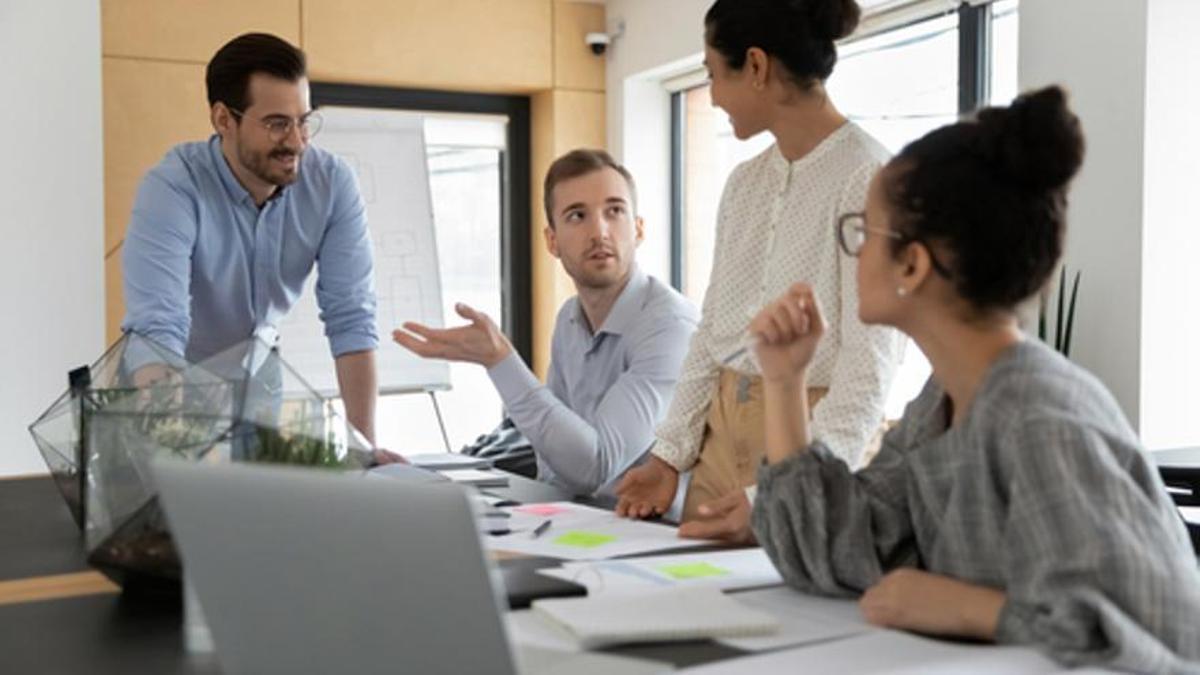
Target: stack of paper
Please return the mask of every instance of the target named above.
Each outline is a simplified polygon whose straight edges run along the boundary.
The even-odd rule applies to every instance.
[[[532,605],[534,613],[549,622],[564,629],[584,648],[589,649],[618,644],[642,642],[681,641],[711,638],[768,634],[779,629],[779,623],[768,614],[747,607],[714,587],[702,586],[658,590],[637,595],[535,600]]]
[[[1062,668],[1033,648],[1012,646],[972,645],[931,639],[897,631],[882,630],[850,638],[745,658],[726,660],[683,671],[697,675],[732,675],[746,673],[761,675],[782,675],[811,670],[815,672],[905,675],[957,675],[961,673],[980,675],[1036,674],[1062,672]]]
[[[856,600],[825,597],[801,593],[785,585],[738,593],[734,596],[745,605],[770,614],[780,621],[781,629],[776,633],[765,636],[730,638],[718,640],[723,644],[734,648],[752,652],[771,650],[844,638],[881,630],[866,623]]]
[[[561,567],[539,570],[541,574],[581,584],[587,587],[589,596],[623,593],[639,593],[649,589],[690,585],[711,585],[724,590],[736,590],[772,586],[782,584],[782,579],[762,548],[741,549],[685,553],[628,559],[565,563]]]
[[[407,456],[406,458],[412,465],[426,469],[436,471],[455,469],[474,469],[491,468],[492,464],[490,459],[477,457],[459,453],[429,453]]]
[[[555,502],[520,506],[511,509],[510,526],[512,533],[504,536],[487,537],[484,541],[488,549],[570,560],[600,560],[623,556],[710,545],[714,542],[678,538],[677,528],[655,523],[619,518],[613,512],[570,502]],[[539,535],[533,535],[540,525],[543,529]]]
[[[443,470],[438,473],[456,483],[481,487],[505,487],[509,483],[507,475],[501,472],[475,469],[456,469],[452,470]]]

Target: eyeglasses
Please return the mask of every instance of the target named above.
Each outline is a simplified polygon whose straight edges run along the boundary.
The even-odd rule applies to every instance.
[[[870,232],[901,241],[905,239],[904,235],[885,229],[866,226],[865,213],[861,212],[845,213],[838,218],[837,225],[838,242],[844,253],[852,257],[858,257],[865,243],[867,233]]]
[[[284,115],[271,115],[257,120],[267,131],[272,142],[278,143],[291,136],[293,129],[298,128],[302,138],[306,140],[316,136],[321,128],[323,119],[318,111],[313,110],[297,118]],[[245,112],[229,107],[230,112],[240,118],[246,119]]]
[[[875,228],[867,226],[864,212],[854,212],[841,215],[837,221],[837,236],[839,245],[845,254],[852,257],[858,257],[866,241],[868,232],[883,236],[902,242],[919,242],[928,249],[930,247],[918,238],[896,232],[889,229]],[[939,262],[933,251],[929,249],[931,264],[936,273],[950,280],[953,276],[949,270]]]

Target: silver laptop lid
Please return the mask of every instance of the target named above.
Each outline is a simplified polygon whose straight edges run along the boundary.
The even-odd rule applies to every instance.
[[[223,669],[230,673],[514,673],[513,661],[466,494],[455,484],[405,485],[309,470],[161,461],[153,465],[161,497],[190,582],[200,599]]]

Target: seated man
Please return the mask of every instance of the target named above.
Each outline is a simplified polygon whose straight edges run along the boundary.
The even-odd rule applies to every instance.
[[[628,171],[601,150],[575,150],[557,159],[548,170],[544,186],[544,205],[549,225],[544,232],[547,247],[574,282],[578,294],[562,305],[555,323],[547,385],[541,384],[488,316],[460,303],[455,309],[470,325],[441,330],[408,322],[392,334],[397,343],[424,357],[473,362],[485,366],[514,424],[531,442],[537,457],[539,478],[580,494],[611,494],[617,479],[643,455],[654,439],[654,429],[667,409],[689,341],[699,319],[697,307],[674,290],[637,268],[634,251],[643,239],[643,220],[635,215],[635,185]]]

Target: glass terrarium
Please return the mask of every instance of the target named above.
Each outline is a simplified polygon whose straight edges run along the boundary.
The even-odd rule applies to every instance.
[[[197,363],[190,363],[149,338],[128,332],[93,364],[70,372],[69,387],[29,429],[84,537],[90,563],[118,583],[178,580],[181,569],[154,486],[149,462],[160,456],[195,462],[268,462],[340,470],[365,468],[370,460],[369,444],[338,416],[331,403],[316,392],[268,344],[253,338]]]

